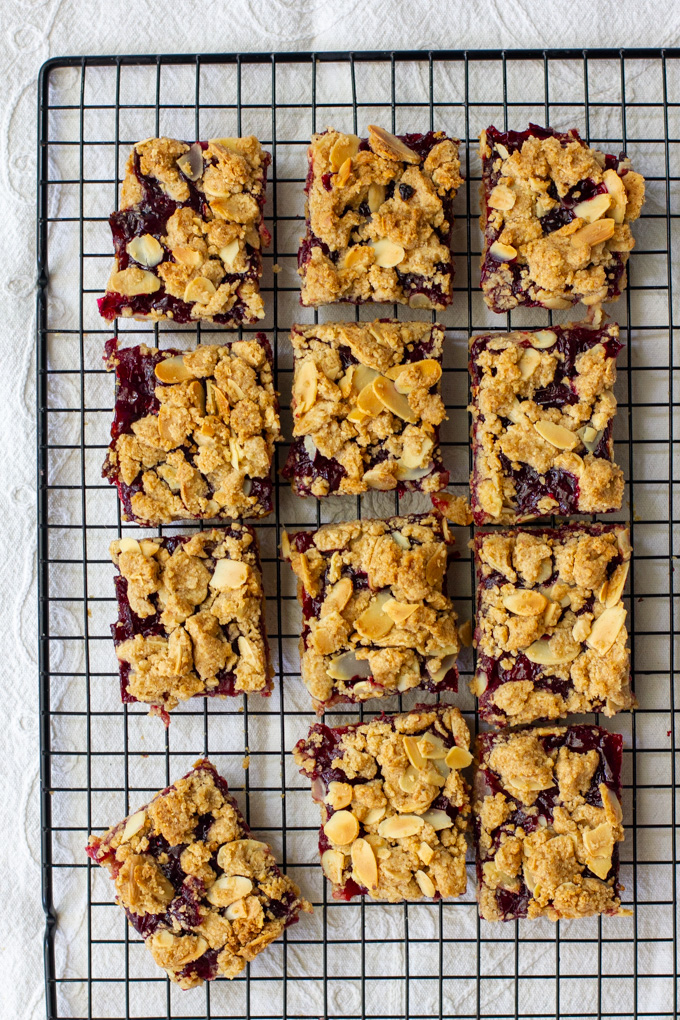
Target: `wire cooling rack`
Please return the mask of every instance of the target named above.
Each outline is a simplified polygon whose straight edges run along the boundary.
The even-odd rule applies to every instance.
[[[677,967],[675,702],[678,586],[673,570],[679,544],[677,371],[680,360],[672,325],[678,314],[678,157],[680,142],[680,51],[600,51],[275,54],[72,58],[48,61],[40,76],[38,166],[38,430],[42,844],[47,1017],[441,1018],[677,1016]],[[291,322],[314,320],[297,302],[296,245],[302,226],[306,147],[312,131],[330,125],[361,133],[371,121],[400,132],[441,128],[461,138],[466,183],[457,197],[454,239],[457,273],[453,306],[439,317],[449,329],[443,385],[449,420],[442,437],[454,492],[465,493],[469,467],[466,350],[469,331],[507,324],[486,310],[479,293],[476,135],[486,125],[521,127],[530,121],[580,129],[586,139],[609,152],[625,148],[648,182],[648,201],[638,224],[626,296],[610,309],[627,344],[619,359],[617,457],[628,479],[622,519],[630,522],[635,551],[629,608],[639,711],[605,723],[625,736],[623,881],[633,918],[479,924],[471,865],[468,894],[461,901],[413,906],[330,902],[315,854],[318,814],[289,754],[313,718],[298,670],[299,619],[291,573],[275,556],[281,527],[395,512],[392,495],[321,501],[297,499],[277,480],[275,515],[258,525],[269,602],[267,622],[278,677],[272,699],[194,700],[176,709],[168,732],[139,705],[121,706],[109,627],[115,611],[108,543],[135,527],[121,525],[116,492],[100,479],[113,401],[113,382],[101,362],[104,341],[116,331],[122,342],[188,346],[229,336],[218,329],[120,322],[112,331],[98,316],[94,297],[103,290],[112,257],[107,215],[116,207],[125,159],[134,141],[159,134],[191,139],[253,132],[274,155],[266,213],[274,242],[264,258],[265,331],[273,338],[285,434],[290,435]],[[85,860],[86,834],[103,829],[143,803],[207,752],[227,777],[255,832],[271,842],[282,864],[316,907],[233,982],[221,980],[187,993],[171,986],[122,916],[107,876]],[[449,577],[462,619],[472,616],[472,578],[467,529],[456,529],[460,556]],[[336,308],[320,310],[320,319],[393,315],[391,307]],[[459,703],[474,730],[477,720],[466,683],[473,665],[463,657]],[[548,324],[546,312],[513,312],[512,326]],[[424,509],[422,497],[406,495],[403,510]],[[352,706],[331,715],[332,722],[357,716]],[[399,317],[428,315],[396,308]],[[387,709],[413,705],[407,697]]]

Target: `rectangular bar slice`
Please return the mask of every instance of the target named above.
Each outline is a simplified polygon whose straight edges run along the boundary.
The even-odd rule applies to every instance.
[[[383,320],[372,323],[332,323],[292,326],[291,337],[295,356],[293,390],[294,437],[283,474],[290,479],[297,495],[361,494],[372,489],[438,491],[447,485],[449,474],[443,469],[439,444],[439,424],[447,417],[440,392],[444,327],[427,323]]]
[[[456,612],[446,593],[446,573],[452,537],[446,520],[437,512],[378,520],[372,519],[325,525],[318,530],[282,535],[282,552],[297,576],[303,619],[300,647],[302,677],[319,713],[338,702],[357,702],[399,694],[414,689],[433,691],[457,690],[458,676],[456,660],[459,649]]]
[[[264,596],[258,545],[253,528],[235,521],[228,528],[203,531],[191,535],[146,539],[123,538],[111,542],[110,553],[119,573],[115,580],[119,619],[111,627],[120,666],[121,695],[123,702],[143,702],[151,705],[151,711],[169,721],[168,712],[191,697],[226,696],[257,692],[268,695],[273,687],[270,653],[265,629]]]
[[[631,169],[631,162],[622,151],[617,157],[588,147],[574,128],[564,133],[530,124],[529,130],[499,132],[493,125],[480,135],[482,170],[480,227],[485,234],[480,273],[485,303],[498,314],[521,305],[561,310],[581,301],[588,306],[618,298],[626,285],[626,264],[635,242],[629,224],[639,217],[645,196],[645,178]]]
[[[269,154],[263,151],[258,140],[251,136],[189,143],[168,138],[151,138],[136,144],[129,156],[121,192],[121,208],[110,217],[116,259],[104,296],[97,301],[101,315],[110,321],[119,316],[153,320],[171,319],[181,324],[198,320],[234,328],[264,318],[264,308],[258,287],[262,271],[261,248],[270,242],[263,215]]]
[[[306,184],[306,235],[301,240],[298,256],[299,273],[302,279],[301,304],[315,306],[337,302],[397,302],[419,308],[443,309],[452,302],[453,266],[450,243],[453,220],[453,200],[461,184],[458,142],[441,131],[395,136],[377,126],[369,125],[367,139],[330,129],[314,135],[308,151],[309,167]]]
[[[624,485],[623,471],[613,461],[613,422],[617,407],[613,389],[616,378],[616,357],[622,348],[616,323],[599,328],[583,323],[571,323],[547,329],[478,335],[470,338],[470,354],[473,469],[471,479],[471,500],[475,523],[517,523],[552,514],[603,513],[621,509]]]
[[[208,760],[199,760],[184,777],[156,795],[149,803],[108,830],[103,836],[91,835],[86,851],[90,858],[108,871],[116,886],[116,902],[122,907],[129,922],[145,942],[156,964],[180,987],[187,990],[217,977],[234,978],[290,925],[298,921],[300,911],[312,912],[311,905],[301,896],[298,887],[281,872],[268,845],[251,837],[250,831],[227,784]]]
[[[499,734],[485,733],[477,737],[473,799],[474,805],[479,910],[481,918],[490,921],[543,917],[553,920],[587,917],[600,914],[621,915],[630,913],[620,908],[619,859],[618,843],[623,841],[621,793],[622,736],[596,726],[576,725],[567,727],[544,727]]]
[[[233,342],[226,346],[201,345],[195,351],[159,350],[144,345],[119,350],[116,339],[106,342],[106,367],[116,372],[116,400],[109,448],[102,475],[118,488],[124,519],[144,525],[167,524],[184,520],[266,516],[273,509],[271,467],[275,442],[281,438],[277,396],[273,383],[271,346],[263,333],[251,339]]]
[[[465,836],[469,811],[469,788],[459,771],[471,763],[469,731],[458,709],[444,704],[418,707],[409,713],[377,717],[368,722],[333,728],[317,723],[292,752],[302,774],[312,778],[312,797],[320,805],[322,823],[318,840],[323,872],[332,883],[334,899],[349,900],[358,895],[391,902],[457,897],[466,891]]]
[[[541,719],[550,720],[576,713],[601,712],[608,716],[637,706],[630,688],[630,656],[622,595],[630,564],[631,550],[628,530],[624,525],[575,524],[555,529],[533,529],[476,533],[473,544],[477,584],[476,632],[477,666],[471,689],[478,697],[481,718],[496,726],[525,724]]]

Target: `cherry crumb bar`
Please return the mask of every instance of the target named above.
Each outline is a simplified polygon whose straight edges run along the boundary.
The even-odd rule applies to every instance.
[[[357,702],[399,694],[414,689],[433,691],[457,690],[458,676],[456,660],[459,649],[456,612],[446,593],[446,573],[452,537],[446,519],[435,512],[381,520],[371,519],[325,525],[318,530],[283,535],[282,552],[298,577],[298,598],[302,606],[303,624],[300,647],[302,677],[319,712],[338,702]]]
[[[116,340],[107,341],[105,363],[116,372],[117,389],[111,442],[102,475],[117,486],[123,510],[123,519],[144,525],[169,524],[176,521],[266,516],[273,508],[271,469],[274,445],[280,436],[277,396],[273,384],[271,348],[265,334],[258,334],[252,339],[233,342],[226,346],[201,345],[195,351],[159,350],[144,345],[119,350]]]
[[[477,738],[475,782],[473,791],[479,908],[481,918],[491,921],[546,917],[552,921],[601,915],[627,915],[631,912],[620,908],[619,844],[624,838],[621,803],[622,736],[596,726],[578,725],[521,730],[506,734],[484,733]]]
[[[605,513],[621,508],[624,485],[623,471],[613,461],[613,422],[617,406],[613,388],[616,378],[616,357],[622,348],[616,323],[599,328],[583,323],[569,323],[547,329],[478,335],[470,339],[470,359],[473,469],[471,479],[472,510],[476,524],[496,523],[513,524],[552,514]]]
[[[309,170],[305,187],[307,231],[298,251],[299,273],[302,279],[301,304],[315,306],[337,302],[398,302],[416,308],[444,309],[452,300],[453,264],[450,248],[454,197],[461,184],[458,142],[441,131],[397,136],[370,124],[367,139],[329,129],[313,136],[308,153]]]
[[[441,365],[444,328],[429,323],[382,320],[372,323],[331,323],[293,326],[291,336],[295,356],[293,390],[294,437],[284,471],[298,495],[362,494],[372,489],[438,491],[447,485],[449,474],[443,468],[439,445],[439,424],[447,417],[440,393]]]
[[[562,310],[580,302],[591,306],[618,298],[626,286],[626,265],[634,243],[629,224],[639,217],[645,195],[645,179],[633,170],[624,152],[617,157],[590,148],[573,129],[564,133],[530,124],[529,130],[501,132],[491,126],[479,136],[482,170],[480,226],[485,235],[481,266],[481,284],[486,304],[498,314],[521,305]]]
[[[119,618],[112,628],[120,670],[122,702],[141,702],[151,705],[151,711],[168,721],[167,713],[183,701],[200,696],[220,697],[257,692],[268,695],[273,687],[269,648],[264,625],[264,596],[258,546],[253,528],[235,521],[229,527],[198,532],[192,535],[137,540],[127,537],[113,541],[109,550],[119,573],[115,579]]]
[[[292,754],[302,774],[312,779],[312,798],[321,805],[322,824],[319,837],[319,850],[323,872],[332,884],[334,899],[349,900],[358,895],[394,902],[457,897],[466,891],[465,840],[469,810],[469,788],[459,771],[471,763],[469,731],[458,709],[444,705],[420,706],[410,712],[336,728],[315,724],[306,739],[299,741]]]
[[[156,964],[180,987],[187,990],[218,977],[234,978],[290,925],[298,921],[300,912],[313,910],[296,885],[281,872],[267,843],[254,839],[226,783],[209,761],[202,759],[184,777],[155,796],[148,804],[111,828],[102,836],[91,835],[86,851],[90,858],[108,871],[115,884],[117,900],[129,922],[145,942]]]
[[[234,328],[264,318],[264,309],[258,286],[262,271],[261,248],[270,242],[263,218],[267,167],[271,159],[253,136],[190,143],[167,138],[150,138],[135,145],[128,160],[121,195],[121,208],[110,217],[116,261],[104,295],[97,303],[102,316],[110,321],[119,316],[184,323],[200,320]]]
[[[496,726],[525,724],[541,719],[551,720],[577,713],[602,712],[608,716],[637,706],[630,688],[630,663],[625,608],[621,599],[632,555],[628,530],[624,525],[574,524],[558,528],[478,532],[473,542],[477,587],[476,631],[477,665],[471,688],[478,698],[481,718]]]

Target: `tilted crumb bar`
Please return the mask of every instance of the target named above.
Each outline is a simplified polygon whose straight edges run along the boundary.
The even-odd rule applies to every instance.
[[[116,261],[104,295],[98,302],[100,312],[109,322],[119,316],[153,320],[171,319],[179,323],[196,321],[211,322],[232,328],[264,318],[264,309],[258,286],[262,270],[261,249],[270,239],[263,220],[267,167],[271,159],[254,136],[190,143],[163,137],[137,142],[128,159],[121,194],[121,208],[110,217]]]
[[[481,263],[481,284],[486,304],[496,313],[522,306],[565,309],[580,301],[589,306],[618,298],[626,286],[626,265],[634,243],[629,224],[639,217],[645,194],[645,179],[633,170],[624,152],[615,157],[589,147],[575,129],[562,133],[530,124],[529,130],[501,132],[491,126],[479,136],[482,163],[481,210],[480,224],[485,237]]]
[[[298,495],[361,494],[372,489],[438,491],[447,485],[449,474],[443,469],[439,444],[439,424],[447,417],[440,393],[444,328],[429,323],[382,320],[371,323],[332,323],[292,326],[291,338],[295,355],[293,389],[294,438],[284,471]]]
[[[419,707],[408,713],[376,718],[369,722],[334,728],[317,723],[292,752],[302,774],[312,779],[312,797],[320,804],[322,823],[318,842],[322,869],[332,884],[334,899],[349,900],[356,895],[394,902],[457,897],[466,891],[465,836],[469,811],[469,787],[459,771],[471,763],[469,731],[458,709],[444,704]]]
[[[518,523],[551,514],[604,513],[621,508],[624,488],[623,472],[614,462],[613,423],[617,407],[613,389],[616,378],[616,357],[622,348],[616,323],[599,328],[583,323],[571,323],[540,330],[478,335],[470,338],[470,354],[473,469],[471,479],[471,500],[475,523]]]
[[[121,694],[123,702],[144,702],[167,721],[167,713],[180,703],[196,696],[225,696],[257,692],[268,694],[273,687],[269,648],[264,625],[264,595],[258,547],[254,529],[236,521],[227,528],[208,530],[191,535],[136,540],[128,537],[111,542],[110,553],[119,573],[115,579],[119,618],[112,628],[120,669]]]
[[[619,875],[619,844],[624,838],[621,803],[622,736],[594,726],[576,725],[568,727],[545,727],[500,734],[484,733],[477,738],[473,796],[480,917],[489,921],[544,917],[553,920],[588,917],[601,914],[624,915],[631,912],[621,909]]]
[[[117,386],[111,440],[102,475],[117,486],[125,519],[145,525],[164,524],[185,520],[266,516],[273,509],[271,466],[275,442],[281,438],[277,397],[273,384],[271,348],[265,334],[258,334],[252,339],[233,342],[226,346],[201,345],[194,351],[158,350],[144,345],[119,350],[116,340],[107,341],[105,359],[108,369],[115,369]]]
[[[479,699],[480,716],[486,721],[498,726],[525,724],[541,719],[551,720],[576,713],[601,712],[608,716],[637,706],[630,688],[630,654],[627,645],[626,610],[621,600],[632,555],[628,529],[622,525],[582,524],[549,529],[478,532],[473,541],[477,586],[476,632],[477,666],[471,689]]]
[[[377,126],[369,125],[367,139],[330,129],[314,135],[308,152],[309,168],[305,189],[307,230],[298,252],[299,273],[302,279],[301,304],[315,306],[337,302],[398,302],[416,308],[444,309],[452,300],[453,264],[450,248],[454,197],[461,184],[458,142],[441,131],[395,136]]]
[[[131,925],[143,939],[156,962],[178,986],[186,990],[218,977],[234,978],[290,925],[298,921],[300,912],[313,910],[293,881],[282,874],[268,845],[251,837],[249,829],[225,781],[208,760],[199,760],[188,774],[155,796],[149,803],[108,830],[103,836],[92,835],[85,851],[92,860],[107,870],[116,885],[116,899]]]
[[[446,574],[452,537],[446,519],[435,512],[380,520],[372,519],[325,525],[318,530],[283,535],[282,552],[298,577],[298,598],[302,606],[303,623],[300,645],[302,677],[319,712],[338,702],[356,702],[398,694],[413,689],[433,691],[457,690],[458,674],[455,664],[460,645],[454,606],[446,594]]]

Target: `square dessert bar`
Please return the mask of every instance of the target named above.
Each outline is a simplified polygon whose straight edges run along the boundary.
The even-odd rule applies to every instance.
[[[258,546],[253,528],[235,521],[229,527],[180,536],[136,540],[128,537],[111,542],[110,553],[119,573],[115,580],[119,620],[111,626],[120,666],[122,702],[145,702],[167,722],[169,712],[181,701],[200,696],[225,696],[256,692],[268,695],[273,687],[269,648],[264,625],[264,596]]]
[[[639,217],[645,194],[645,179],[633,170],[624,152],[615,157],[589,147],[574,129],[564,133],[530,124],[529,130],[501,132],[491,126],[479,136],[482,171],[480,224],[485,237],[481,263],[481,284],[487,306],[498,313],[522,306],[564,309],[580,301],[589,306],[618,298],[626,285],[626,264],[634,244],[629,224]]]
[[[471,478],[471,500],[475,523],[516,523],[551,514],[604,513],[621,508],[624,485],[623,473],[613,460],[613,422],[617,406],[613,388],[616,378],[616,358],[621,348],[616,323],[600,328],[574,323],[547,329],[473,336],[470,341],[470,356],[473,472]]]
[[[298,598],[302,606],[303,623],[300,645],[302,677],[319,712],[338,702],[354,702],[395,695],[413,689],[433,691],[457,690],[458,676],[456,660],[459,649],[456,612],[446,593],[446,573],[452,537],[446,519],[436,513],[328,524],[317,530],[283,535],[282,552],[298,577]]]
[[[294,883],[281,873],[268,845],[251,837],[249,829],[226,782],[206,759],[198,761],[188,774],[155,796],[149,803],[107,831],[103,836],[92,835],[86,850],[89,857],[108,871],[116,887],[116,900],[149,949],[156,964],[182,989],[192,988],[217,977],[233,978],[288,927],[299,919],[299,912],[313,910]]]
[[[621,793],[622,736],[596,726],[576,725],[567,727],[545,727],[500,734],[484,733],[477,738],[473,799],[474,804],[479,910],[481,918],[491,921],[542,917],[552,920],[587,917],[600,914],[619,915],[630,914],[620,908],[619,860],[618,843],[623,841]]]
[[[608,716],[637,706],[630,688],[630,662],[622,594],[632,557],[628,530],[624,525],[576,524],[555,529],[515,530],[477,533],[473,541],[477,586],[475,645],[477,649],[477,666],[471,689],[478,697],[481,718],[497,726],[525,724],[540,719],[551,720],[574,713],[601,712]]]
[[[201,345],[195,351],[161,350],[144,346],[118,350],[117,340],[107,341],[105,360],[108,368],[116,372],[116,397],[110,444],[102,475],[117,486],[123,510],[123,519],[145,525],[166,524],[184,520],[266,516],[273,508],[271,470],[274,444],[280,437],[277,396],[273,384],[271,347],[263,333],[251,339],[233,342],[226,346]]]
[[[121,208],[110,217],[116,259],[104,296],[97,301],[101,315],[110,321],[119,316],[184,323],[200,320],[234,328],[264,318],[264,309],[258,286],[262,271],[261,248],[269,243],[269,234],[264,226],[263,211],[269,154],[263,151],[256,137],[222,138],[192,144],[168,138],[151,138],[136,144],[128,159],[121,194]]]
[[[408,713],[374,718],[368,722],[333,728],[317,723],[292,752],[302,774],[312,778],[312,798],[322,806],[319,845],[322,869],[332,884],[334,899],[349,900],[358,895],[394,902],[459,896],[466,891],[465,836],[469,811],[469,788],[459,771],[471,763],[469,731],[458,709],[442,704],[435,706],[420,706]]]
[[[333,323],[293,326],[291,336],[295,358],[293,393],[294,437],[284,471],[298,495],[360,494],[372,489],[438,491],[447,485],[449,474],[443,468],[439,445],[439,424],[447,417],[440,393],[441,365],[444,328],[429,323],[382,320],[372,323]]]
[[[307,229],[298,252],[299,273],[302,279],[301,304],[315,306],[337,302],[397,302],[419,308],[444,309],[452,300],[453,264],[450,248],[454,199],[461,182],[457,139],[448,138],[442,131],[395,136],[376,126],[368,125],[368,139],[330,129],[314,135],[308,152],[309,168],[305,187]]]

